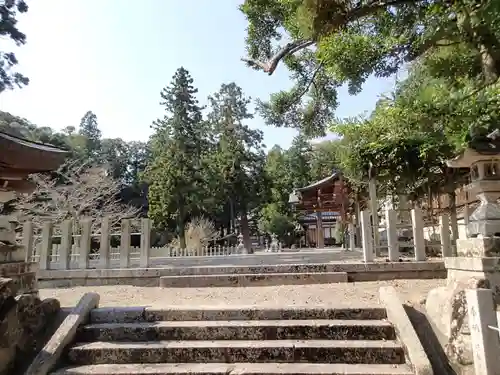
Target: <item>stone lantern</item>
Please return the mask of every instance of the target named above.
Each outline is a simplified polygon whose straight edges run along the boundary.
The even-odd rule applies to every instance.
[[[500,207],[497,201],[500,197],[500,149],[497,151],[495,147],[485,150],[488,152],[467,148],[462,155],[448,162],[448,166],[452,168],[470,168],[471,183],[467,187],[470,195],[479,197],[480,202],[479,206],[476,209],[469,217],[468,233],[469,237],[496,237],[500,236]],[[492,142],[492,147],[497,144]]]
[[[487,135],[480,136],[474,135],[470,137],[467,148],[459,156],[447,162],[449,168],[470,168],[471,183],[466,187],[471,196],[476,196],[481,203],[469,217],[468,238],[456,240],[456,256],[443,258],[447,271],[447,281],[445,286],[431,290],[426,301],[427,315],[435,327],[446,340],[446,348],[452,359],[463,364],[470,364],[472,360],[472,352],[465,294],[465,289],[486,288],[492,288],[496,304],[500,304],[500,207],[497,201],[500,197],[500,136],[500,130],[496,130]]]

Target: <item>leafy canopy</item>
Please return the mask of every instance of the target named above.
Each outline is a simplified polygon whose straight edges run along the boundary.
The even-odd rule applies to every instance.
[[[470,0],[453,1],[443,0],[362,0],[246,0],[240,8],[249,22],[246,42],[248,57],[243,60],[253,67],[272,74],[281,62],[286,65],[295,83],[293,89],[273,94],[268,102],[259,102],[259,109],[268,124],[276,126],[301,127],[307,134],[318,135],[323,133],[326,125],[332,120],[337,102],[337,88],[346,83],[351,94],[358,93],[369,76],[388,77],[403,67],[430,52],[457,46],[467,50],[467,61],[478,60],[480,68],[480,79],[476,85],[486,85],[496,82],[500,74],[500,2],[493,0],[474,1]],[[464,69],[465,63],[448,70],[451,76],[455,69]]]
[[[29,8],[25,0],[2,0],[0,3],[0,37],[10,39],[18,46],[26,44],[26,35],[19,30],[17,26],[17,18],[18,14],[27,12]],[[14,71],[14,67],[19,63],[14,53],[0,50],[0,93],[8,89],[12,89],[15,87],[21,87],[29,83],[29,79],[20,73]]]

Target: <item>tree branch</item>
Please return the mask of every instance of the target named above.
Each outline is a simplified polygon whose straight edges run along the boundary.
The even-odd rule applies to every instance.
[[[257,67],[262,69],[262,70],[270,75],[272,75],[276,69],[280,61],[287,56],[293,54],[314,44],[316,41],[308,40],[298,40],[300,41],[291,42],[287,44],[280,50],[269,60],[266,62],[262,62],[254,59],[246,58],[240,59],[245,62],[249,65],[253,67]]]
[[[402,5],[408,3],[417,3],[417,0],[387,0],[389,1],[374,0],[374,1],[364,5],[360,5],[352,9],[346,9],[340,10],[330,24],[328,30],[325,34],[329,34],[339,29],[348,23],[359,19],[374,13],[380,10],[393,6]],[[269,75],[272,75],[276,69],[280,61],[287,56],[291,55],[316,43],[317,40],[299,40],[288,43],[266,62],[261,61],[249,58],[240,59],[252,67],[261,69]]]

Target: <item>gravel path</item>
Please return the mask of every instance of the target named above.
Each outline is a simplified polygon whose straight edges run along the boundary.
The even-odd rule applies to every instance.
[[[79,287],[63,289],[40,289],[41,298],[58,298],[63,306],[67,307],[75,305],[85,292],[97,292],[101,295],[100,306],[203,306],[211,305],[232,306],[251,306],[318,305],[333,304],[341,306],[350,305],[358,306],[369,305],[378,305],[378,291],[380,287],[392,285],[397,289],[403,302],[417,304],[425,298],[430,290],[444,284],[446,280],[399,280],[372,282],[328,284],[292,285],[284,286],[251,287],[219,288],[176,288],[168,289],[149,287],[137,287],[120,285],[114,286],[86,287]]]

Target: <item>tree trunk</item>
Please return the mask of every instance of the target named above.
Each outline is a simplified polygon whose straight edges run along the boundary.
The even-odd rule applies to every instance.
[[[450,223],[452,235],[452,241],[455,242],[459,237],[458,225],[457,214],[456,199],[456,195],[455,191],[453,191],[448,193],[448,198],[450,217]]]
[[[465,32],[468,37],[468,42],[472,44],[478,51],[480,55],[482,69],[486,83],[494,83],[500,78],[500,41],[488,26],[484,24],[481,14],[478,14],[479,10],[469,11],[465,9],[458,14],[458,25],[461,31]]]
[[[179,237],[179,245],[181,249],[185,249],[186,247],[185,225],[185,217],[184,208],[181,202],[178,202],[179,206],[179,213],[177,217],[177,230]]]
[[[245,247],[245,249],[249,252],[251,248],[250,230],[249,226],[247,208],[246,210],[246,205],[243,205],[241,212],[241,232],[243,236],[243,243]]]

